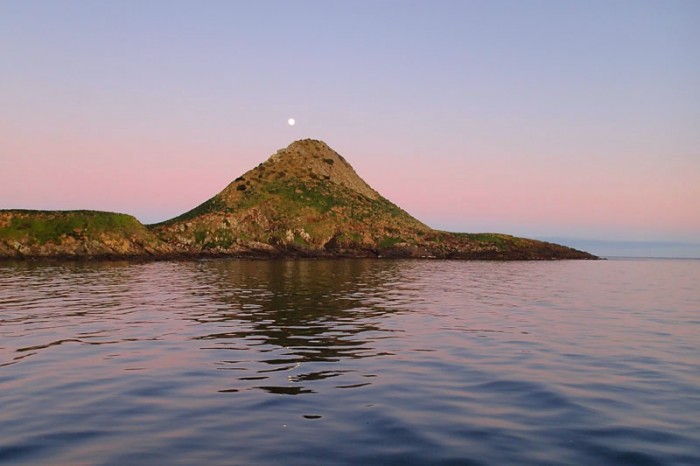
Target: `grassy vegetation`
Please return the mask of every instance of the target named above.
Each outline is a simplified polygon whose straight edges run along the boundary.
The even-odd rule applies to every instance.
[[[507,235],[492,233],[451,233],[458,237],[464,238],[481,243],[491,244],[498,245],[504,245],[512,242],[513,238]]]
[[[380,242],[379,241],[379,246],[382,248],[389,248],[395,246],[396,244],[404,242],[403,238],[397,237],[384,236]]]
[[[334,207],[344,204],[344,200],[338,197],[333,195],[327,187],[321,184],[314,184],[291,181],[275,182],[269,184],[266,188],[267,193],[275,195],[280,202],[280,207],[287,207],[291,210],[296,210],[300,207],[309,207],[316,210],[320,213],[326,213]]]
[[[207,236],[207,232],[204,230],[195,230],[193,234],[196,244],[201,245],[203,245],[205,241]]]
[[[289,241],[287,231],[295,231],[292,243],[302,247],[320,247],[330,237],[344,230],[345,235],[338,236],[338,242],[360,244],[362,235],[356,232],[365,229],[385,230],[389,234],[381,247],[390,247],[405,240],[399,237],[404,229],[417,227],[415,220],[395,205],[384,198],[372,199],[334,183],[311,178],[302,180],[291,177],[279,178],[274,174],[262,184],[252,183],[244,190],[233,187],[238,192],[225,204],[216,197],[185,214],[166,223],[192,218],[199,214],[217,212],[241,217],[251,215],[265,219],[263,223],[247,220],[234,230],[205,227],[192,231],[194,243],[201,249],[228,248],[244,236],[258,241],[284,245]],[[302,239],[296,231],[302,227],[310,237]]]
[[[44,244],[51,241],[60,244],[62,238],[67,236],[82,237],[109,232],[121,233],[129,235],[144,231],[144,226],[133,217],[128,215],[115,213],[92,211],[17,211],[0,211],[0,213],[9,212],[13,214],[12,218],[8,224],[0,228],[0,238],[10,240],[20,240],[28,238],[40,244]]]
[[[208,200],[191,210],[182,214],[179,216],[169,220],[155,224],[148,225],[149,228],[158,226],[167,225],[181,221],[186,221],[207,213],[221,211],[226,208],[226,204],[217,195]]]

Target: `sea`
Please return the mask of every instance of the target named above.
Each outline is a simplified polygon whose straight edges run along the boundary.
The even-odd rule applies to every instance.
[[[147,262],[0,262],[0,463],[28,465],[700,465],[700,260],[624,259],[585,261],[500,262],[374,259],[267,261],[216,259],[208,260]]]

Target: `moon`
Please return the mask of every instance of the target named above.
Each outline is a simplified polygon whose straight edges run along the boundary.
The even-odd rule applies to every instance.
[[[294,126],[295,124],[295,119],[293,118],[289,118],[288,121],[287,121],[290,126]]]

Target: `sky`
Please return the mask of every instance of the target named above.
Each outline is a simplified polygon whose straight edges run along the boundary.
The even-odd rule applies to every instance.
[[[146,224],[162,221],[195,207],[224,188],[229,182],[296,139],[321,139],[346,158],[366,181],[386,197],[432,227],[453,231],[510,233],[519,236],[649,244],[684,244],[700,257],[700,2],[694,1],[336,1],[143,1],[1,0],[0,5],[0,208],[108,210],[133,214]]]

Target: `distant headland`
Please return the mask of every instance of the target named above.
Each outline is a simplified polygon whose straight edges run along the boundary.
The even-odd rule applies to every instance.
[[[83,210],[67,211],[0,210],[0,259],[9,260],[52,258],[86,259],[234,257],[276,258],[291,257],[394,257],[490,260],[598,259],[591,254],[556,244],[494,233],[449,233],[428,227],[382,196],[362,179],[345,159],[322,141],[306,139],[294,142],[230,183],[224,190],[195,208],[175,218],[153,225],[143,225],[135,217],[125,214]]]

